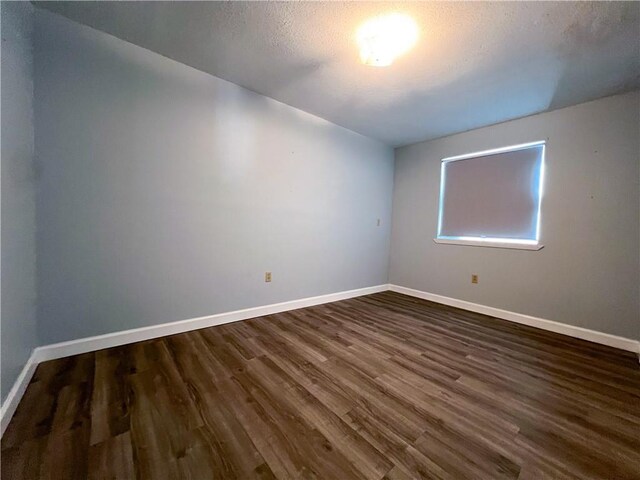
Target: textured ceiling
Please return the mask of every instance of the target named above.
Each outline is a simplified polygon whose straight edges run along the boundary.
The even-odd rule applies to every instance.
[[[310,2],[47,2],[38,5],[123,39],[394,146],[434,138],[577,103],[640,87],[640,3],[534,2],[432,2],[408,3]],[[406,12],[414,17],[422,33],[416,48],[385,69],[360,65],[354,36],[357,25],[373,15],[391,11]]]

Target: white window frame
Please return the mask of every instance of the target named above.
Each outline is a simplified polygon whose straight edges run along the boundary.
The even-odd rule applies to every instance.
[[[546,141],[543,140],[471,153],[467,154],[444,158],[441,161],[441,168],[437,233],[434,242],[440,244],[461,245],[525,250],[541,250],[544,246],[541,242],[541,213],[545,167]],[[497,238],[482,236],[478,237],[452,236],[444,236],[440,234],[442,225],[444,194],[446,177],[445,172],[447,163],[462,160],[494,154],[516,151],[542,145],[542,154],[540,170],[539,190],[537,212],[536,239],[519,239]]]

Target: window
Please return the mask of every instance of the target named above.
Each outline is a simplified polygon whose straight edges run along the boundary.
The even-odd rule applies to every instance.
[[[440,243],[538,250],[544,246],[540,242],[540,215],[544,169],[545,142],[531,143],[442,159],[438,227],[436,242]]]

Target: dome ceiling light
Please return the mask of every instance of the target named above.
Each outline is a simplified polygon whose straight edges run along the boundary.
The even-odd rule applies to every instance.
[[[410,50],[415,44],[418,38],[418,28],[414,20],[409,15],[398,13],[393,13],[376,16],[366,21],[358,28],[356,37],[360,52],[361,61],[366,65],[377,66],[390,66],[396,58]]]

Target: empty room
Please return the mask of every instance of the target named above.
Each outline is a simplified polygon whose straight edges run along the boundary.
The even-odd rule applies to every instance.
[[[379,2],[1,1],[1,241],[0,470],[2,480],[146,479],[313,479],[317,480],[498,479],[640,479],[640,2]]]

